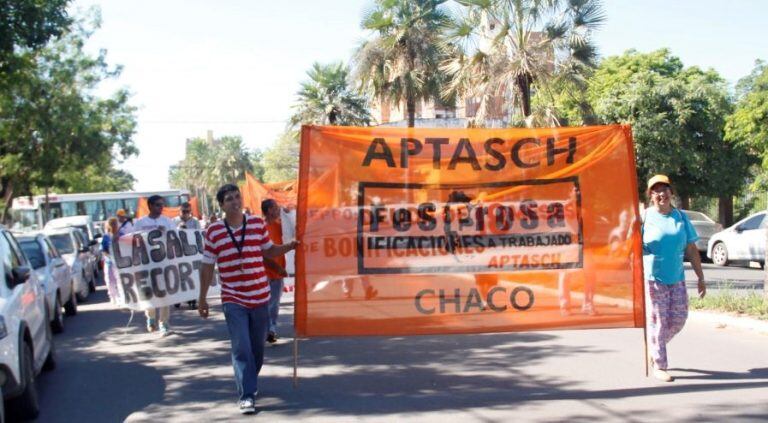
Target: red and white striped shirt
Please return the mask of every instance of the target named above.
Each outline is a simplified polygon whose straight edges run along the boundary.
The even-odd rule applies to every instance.
[[[217,263],[221,282],[221,297],[222,303],[234,303],[250,308],[255,308],[268,303],[270,295],[270,287],[265,271],[262,250],[272,246],[265,223],[261,218],[254,216],[247,216],[247,224],[244,242],[242,249],[242,257],[227,230],[223,220],[213,223],[208,227],[205,237],[205,246],[203,263],[210,264]],[[242,234],[242,226],[231,228],[234,237],[239,244]]]

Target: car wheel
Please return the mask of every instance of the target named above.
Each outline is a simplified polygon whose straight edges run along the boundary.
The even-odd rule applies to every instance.
[[[85,270],[83,270],[82,273],[82,280],[87,282],[89,284],[87,284],[86,288],[82,292],[78,292],[77,295],[77,300],[80,302],[85,302],[90,292],[90,284],[87,279]]]
[[[54,319],[50,322],[52,332],[56,334],[62,333],[64,330],[64,317],[62,312],[62,308],[58,293],[57,291],[54,309]]]
[[[72,287],[70,298],[68,302],[64,304],[65,314],[68,316],[73,316],[77,315],[77,297],[74,291],[74,287]]]
[[[727,249],[724,243],[719,242],[713,246],[712,253],[712,260],[715,265],[720,266],[726,266],[728,263],[728,254]]]
[[[35,381],[32,349],[28,343],[24,341],[21,362],[21,380],[24,387],[21,395],[13,399],[9,403],[9,414],[21,420],[31,420],[37,418],[39,414],[39,406],[38,395]]]
[[[43,365],[42,370],[48,372],[54,370],[56,367],[56,357],[55,348],[52,337],[49,340],[50,347],[49,352]]]

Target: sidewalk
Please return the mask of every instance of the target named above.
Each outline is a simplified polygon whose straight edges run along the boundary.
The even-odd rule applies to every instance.
[[[715,328],[720,329],[728,327],[754,331],[764,334],[768,334],[768,321],[744,315],[740,315],[711,311],[699,311],[691,310],[689,313],[689,318],[700,322],[714,325]]]

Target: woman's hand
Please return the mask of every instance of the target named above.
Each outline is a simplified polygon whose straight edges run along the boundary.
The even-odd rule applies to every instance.
[[[699,280],[698,283],[698,294],[700,299],[702,299],[705,297],[706,293],[706,285],[704,280]]]

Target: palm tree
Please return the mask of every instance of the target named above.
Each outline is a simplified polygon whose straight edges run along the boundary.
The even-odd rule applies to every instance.
[[[532,94],[555,84],[583,86],[585,73],[596,65],[597,52],[590,35],[606,19],[599,0],[457,0],[464,8],[465,14],[453,24],[445,39],[453,48],[453,56],[443,63],[442,69],[453,78],[446,90],[477,98],[481,101],[478,120],[483,120],[492,99],[500,97],[512,102],[510,109],[518,108],[527,125],[531,126],[533,120],[531,102]]]
[[[355,55],[356,75],[363,90],[369,93],[375,99],[396,104],[405,104],[409,128],[415,125],[416,100],[438,99],[443,78],[439,68],[440,62],[445,59],[446,51],[440,37],[451,19],[440,7],[446,0],[377,0],[373,9],[366,14],[362,23],[363,28],[374,32],[374,37],[361,45]]]
[[[209,185],[213,187],[218,187],[224,184],[245,179],[245,172],[253,172],[253,164],[251,161],[250,153],[245,146],[240,136],[224,136],[217,140],[211,157],[211,167],[206,171],[209,181]]]
[[[296,111],[290,119],[291,125],[311,124],[353,126],[369,126],[371,121],[371,115],[367,108],[367,99],[353,92],[349,87],[349,68],[340,62],[326,65],[322,65],[316,62],[307,73],[309,81],[303,82],[298,93],[298,102],[294,107]]]

